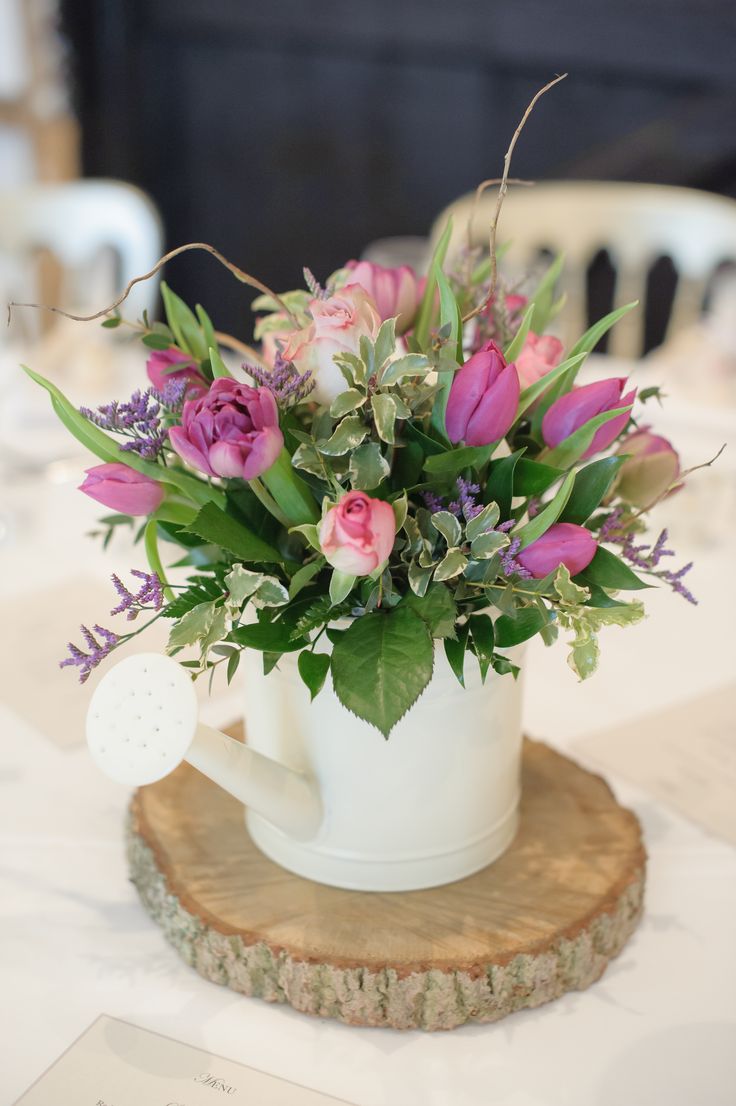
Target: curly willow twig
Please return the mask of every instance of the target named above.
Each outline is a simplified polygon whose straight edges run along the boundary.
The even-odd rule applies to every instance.
[[[495,295],[497,280],[496,238],[497,228],[501,210],[509,182],[509,173],[512,156],[518,139],[528,118],[539,99],[552,88],[567,77],[567,72],[556,77],[537,92],[527,107],[515,131],[504,158],[504,168],[498,193],[494,215],[491,223],[489,243],[491,262],[491,280],[488,294],[476,307],[463,317],[462,322],[466,323],[482,312]],[[488,182],[484,182],[478,187],[481,195]],[[477,192],[476,197],[476,206],[480,196]],[[474,207],[471,219],[476,215]]]
[[[241,282],[273,298],[297,326],[298,322],[281,297],[260,281],[243,271],[227,259],[214,247],[205,243],[195,242],[185,244],[166,253],[149,272],[131,279],[122,294],[112,303],[101,310],[90,315],[76,315],[51,305],[13,302],[8,304],[8,326],[11,321],[12,309],[16,307],[31,307],[50,311],[75,321],[88,322],[108,315],[123,303],[135,285],[151,278],[169,261],[181,254],[193,250],[199,250],[209,253]]]

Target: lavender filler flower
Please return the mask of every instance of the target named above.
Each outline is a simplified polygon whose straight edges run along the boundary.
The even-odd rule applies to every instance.
[[[94,633],[82,623],[80,627],[80,632],[90,652],[86,653],[70,641],[67,646],[70,656],[59,662],[59,667],[76,666],[79,670],[79,682],[84,683],[89,677],[93,669],[99,665],[120,642],[120,638],[112,631],[106,629],[97,624],[93,626]],[[102,640],[98,641],[93,634],[98,635]]]
[[[247,363],[242,366],[258,386],[268,388],[273,394],[279,406],[283,408],[303,401],[313,390],[315,383],[310,369],[301,375],[292,362],[288,361],[278,351],[276,355],[273,368],[269,370],[261,366]]]
[[[80,413],[92,423],[104,430],[119,434],[132,439],[121,446],[121,451],[135,452],[146,460],[155,460],[168,442],[168,426],[171,416],[178,415],[182,409],[188,384],[185,379],[171,380],[166,383],[162,389],[149,388],[145,392],[135,391],[127,403],[116,401],[101,406],[95,411],[85,407],[80,408]]]
[[[600,528],[599,541],[620,545],[621,555],[632,565],[660,579],[693,605],[697,605],[698,601],[683,582],[683,577],[693,568],[693,562],[689,562],[677,570],[658,569],[662,558],[676,555],[674,551],[666,547],[669,536],[667,529],[663,529],[656,541],[653,545],[644,544],[636,545],[633,532],[626,529],[622,508],[616,508],[606,518]]]

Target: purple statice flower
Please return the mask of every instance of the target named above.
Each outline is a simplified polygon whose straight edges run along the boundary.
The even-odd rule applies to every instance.
[[[80,408],[80,413],[93,424],[104,430],[122,435],[130,439],[120,447],[122,451],[134,452],[148,460],[155,460],[168,442],[168,430],[164,415],[178,415],[183,405],[187,384],[186,380],[172,380],[167,382],[161,390],[150,388],[143,392],[139,390],[133,393],[128,402],[113,401],[94,410],[84,407]]]
[[[458,518],[463,517],[469,521],[484,509],[484,505],[477,503],[475,497],[480,494],[480,486],[460,477],[456,481],[457,498],[446,504],[442,498],[429,490],[421,494],[427,508],[433,513],[442,510],[447,510]]]
[[[445,509],[442,498],[430,491],[423,491],[421,495],[426,507],[432,514]]]
[[[501,571],[503,575],[508,577],[514,575],[522,579],[531,579],[531,573],[518,561],[517,556],[521,546],[521,539],[517,537],[504,549],[500,550],[501,567]],[[510,522],[504,523],[496,528],[498,531],[505,532],[510,526],[514,524],[514,520],[510,520]]]
[[[634,534],[626,529],[622,508],[615,508],[607,517],[601,525],[599,531],[599,541],[619,545],[621,556],[636,568],[643,570],[668,584],[673,590],[693,605],[697,605],[698,601],[683,582],[683,577],[693,568],[693,562],[688,563],[676,571],[660,568],[660,562],[665,557],[675,556],[674,551],[666,547],[669,537],[667,529],[663,529],[656,541],[651,545],[646,543],[636,544]]]
[[[113,616],[127,611],[127,620],[135,620],[141,610],[152,609],[159,611],[163,605],[164,600],[162,583],[157,573],[149,573],[134,569],[129,573],[142,582],[140,587],[136,593],[131,592],[122,582],[116,573],[111,578],[119,599],[118,605],[109,613]]]
[[[60,667],[73,666],[79,668],[79,682],[84,683],[92,672],[110,653],[119,644],[120,638],[113,632],[95,624],[91,632],[84,624],[79,628],[87,648],[91,651],[86,653],[70,641],[67,646],[70,655],[58,663]]]
[[[285,359],[280,352],[277,352],[272,369],[246,363],[242,366],[259,387],[266,387],[272,392],[279,406],[284,407],[304,401],[316,384],[309,369],[301,375],[292,362]]]

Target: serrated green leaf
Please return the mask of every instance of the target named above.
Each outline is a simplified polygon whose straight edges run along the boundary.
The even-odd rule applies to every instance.
[[[414,703],[431,679],[434,653],[432,639],[425,623],[415,612],[406,607],[398,606],[389,612],[367,614],[355,620],[334,646],[332,658],[333,686],[338,697],[345,707],[378,729],[387,737],[393,727]]]
[[[474,648],[479,664],[482,682],[484,683],[493,658],[495,640],[494,625],[492,620],[487,614],[476,614],[469,618],[468,623]]]
[[[560,517],[560,521],[583,525],[600,504],[610,488],[620,467],[624,461],[623,457],[612,456],[596,460],[579,470],[576,475],[572,493]]]
[[[305,650],[299,654],[297,662],[299,673],[310,693],[310,699],[312,702],[324,685],[330,666],[330,656],[326,653],[317,653]]]
[[[428,626],[431,634],[434,638],[444,638],[454,636],[454,629],[457,611],[457,607],[450,591],[443,584],[433,584],[423,597],[419,597],[412,591],[408,592],[401,601],[401,606],[408,606],[418,614]]]

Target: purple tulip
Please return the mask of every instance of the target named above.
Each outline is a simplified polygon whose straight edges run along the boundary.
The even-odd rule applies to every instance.
[[[516,559],[521,563],[534,578],[542,579],[563,564],[567,567],[572,577],[586,568],[593,558],[597,549],[597,542],[589,530],[582,526],[570,523],[555,523],[543,535],[516,555]]]
[[[626,378],[609,378],[576,388],[562,396],[551,405],[542,420],[542,434],[546,445],[552,449],[563,442],[596,415],[624,406],[632,407],[636,394],[636,387],[622,397],[623,388],[626,383]],[[605,423],[595,433],[591,444],[581,457],[585,459],[607,448],[625,428],[629,420],[629,410]]]
[[[499,440],[507,433],[516,415],[520,391],[520,383],[515,365],[506,363],[501,350],[494,341],[489,341],[458,370],[452,382],[446,410],[446,425],[448,436],[453,443],[464,441],[467,446],[483,446]]]
[[[123,463],[111,462],[95,466],[86,471],[86,479],[78,488],[92,498],[114,511],[131,516],[143,516],[151,514],[160,506],[165,494],[164,488],[155,480],[134,470]]]
[[[272,466],[283,446],[283,436],[278,423],[278,408],[272,392],[266,387],[255,388],[230,378],[219,378],[214,381],[205,395],[185,403],[182,415],[182,425],[172,427],[169,432],[171,445],[182,458],[193,467],[211,476],[234,477],[250,480],[260,475]]]
[[[194,365],[192,357],[175,347],[171,347],[165,350],[154,350],[147,359],[146,366],[148,377],[152,384],[159,392],[163,391],[166,384],[174,380],[183,380],[187,381],[186,398],[193,399],[202,395],[207,391],[208,385],[206,380]],[[186,367],[176,370],[171,367],[182,362],[186,363]]]

